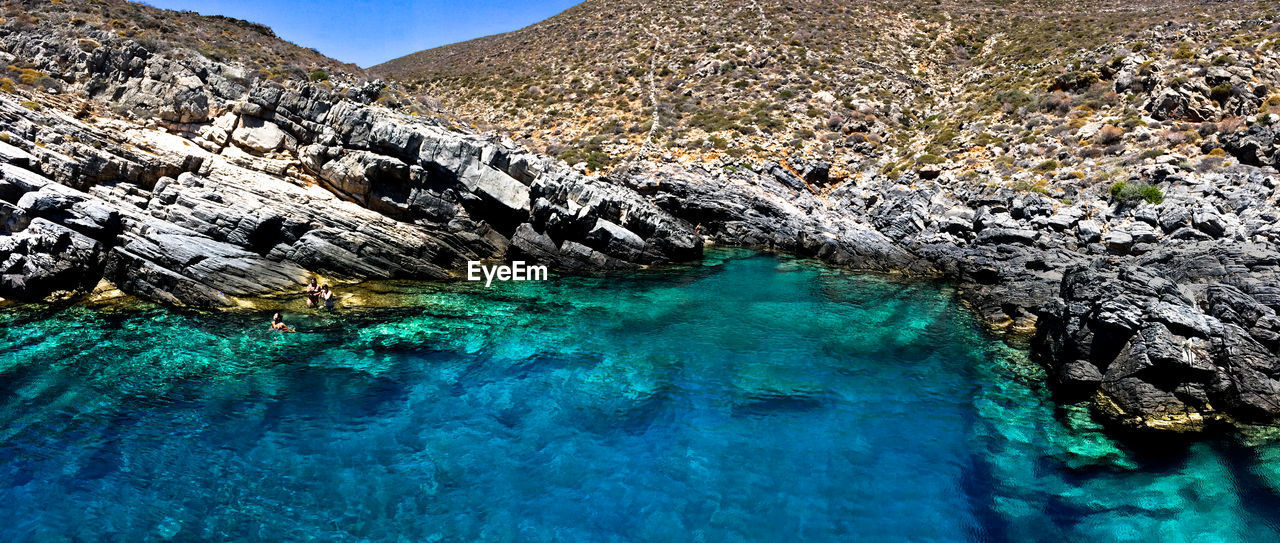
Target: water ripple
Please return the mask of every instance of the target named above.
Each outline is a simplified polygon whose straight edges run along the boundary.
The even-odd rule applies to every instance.
[[[378,294],[411,299],[407,307],[292,316],[300,334],[277,335],[265,330],[266,315],[176,312],[157,308],[17,308],[0,313],[0,541],[302,540],[351,541],[1151,541],[1274,540],[1279,534],[1273,512],[1280,499],[1280,446],[1239,449],[1206,442],[1153,453],[1110,440],[1082,406],[1055,406],[1039,386],[1044,374],[1021,351],[986,337],[945,287],[841,272],[801,261],[726,251],[685,270],[476,288],[472,285],[387,285]]]

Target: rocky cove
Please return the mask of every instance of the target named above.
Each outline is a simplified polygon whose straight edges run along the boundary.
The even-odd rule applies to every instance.
[[[1128,178],[1161,188],[1162,203],[1118,204],[1100,187],[1078,183],[1064,197],[972,184],[937,171],[832,179],[823,163],[766,163],[747,170],[638,161],[603,176],[585,174],[499,138],[462,132],[430,119],[396,112],[378,103],[380,82],[278,83],[251,78],[240,68],[182,49],[158,52],[104,31],[83,36],[10,32],[0,37],[2,55],[31,63],[60,83],[34,101],[0,94],[0,297],[21,302],[88,292],[103,280],[134,296],[174,305],[213,308],[233,306],[237,298],[290,293],[315,273],[341,280],[459,278],[472,260],[523,260],[575,275],[697,260],[707,242],[813,257],[843,267],[950,281],[990,326],[1028,336],[1057,393],[1090,400],[1096,413],[1120,429],[1193,433],[1231,424],[1271,423],[1280,415],[1280,298],[1277,205],[1279,178],[1265,163],[1274,157],[1275,132],[1260,127],[1230,149],[1255,164],[1199,173],[1165,160],[1134,166]]]

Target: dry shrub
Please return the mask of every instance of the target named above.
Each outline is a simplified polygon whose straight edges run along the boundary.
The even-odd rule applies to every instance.
[[[1187,134],[1183,132],[1175,130],[1165,130],[1161,135],[1164,140],[1170,145],[1175,146],[1183,144],[1187,141]]]
[[[1063,115],[1069,112],[1072,106],[1072,99],[1069,94],[1062,92],[1054,92],[1047,95],[1040,101],[1039,106],[1041,111]]]
[[[1218,132],[1226,134],[1234,133],[1235,132],[1245,125],[1245,121],[1238,117],[1230,117],[1218,122],[1217,125]]]
[[[1094,137],[1094,142],[1100,145],[1112,145],[1120,142],[1124,135],[1124,130],[1114,125],[1107,125],[1102,127]]]

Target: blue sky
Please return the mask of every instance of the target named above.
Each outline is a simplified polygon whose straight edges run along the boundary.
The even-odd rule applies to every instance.
[[[144,0],[148,5],[175,10],[190,10],[209,15],[217,14],[244,19],[270,26],[280,37],[299,45],[315,48],[327,56],[366,67],[420,50],[521,28],[554,15],[576,4],[582,0],[474,0],[468,1],[422,0]]]

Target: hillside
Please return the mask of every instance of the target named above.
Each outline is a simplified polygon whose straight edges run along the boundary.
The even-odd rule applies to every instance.
[[[240,63],[251,71],[250,76],[276,80],[308,78],[318,70],[328,74],[364,75],[359,67],[326,57],[314,49],[299,46],[280,39],[269,27],[248,21],[221,16],[203,16],[194,12],[166,10],[124,0],[5,0],[0,6],[0,31],[5,35],[30,32],[70,32],[81,37],[80,48],[88,52],[107,37],[132,40],[152,53],[186,49],[194,50],[212,61]],[[39,66],[24,66],[20,63],[8,66],[5,77],[31,84],[58,85],[56,78],[43,77]]]
[[[518,31],[416,53],[369,69],[441,100],[448,111],[594,171],[635,157],[730,165],[760,161],[831,162],[833,176],[915,171],[1051,192],[1066,177],[1103,182],[1120,175],[1116,170],[1161,157],[1189,168],[1223,166],[1228,136],[1269,120],[1280,99],[1274,88],[1280,66],[1274,3],[1175,0],[1126,2],[1105,0],[1066,2],[984,0],[979,2],[786,0],[693,1],[665,3],[589,0],[553,18]]]

